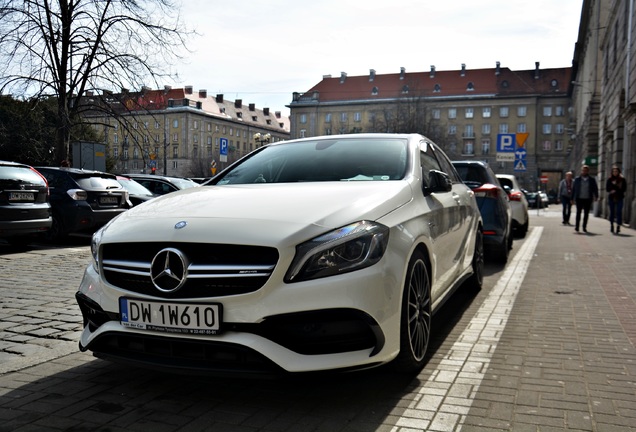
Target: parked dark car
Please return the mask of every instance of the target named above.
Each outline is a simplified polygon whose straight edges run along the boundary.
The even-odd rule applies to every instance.
[[[180,190],[199,186],[199,184],[191,180],[186,178],[148,174],[136,174],[130,173],[128,174],[122,174],[122,175],[133,179],[144,186],[153,193],[158,195],[162,195]]]
[[[159,195],[154,194],[144,186],[135,180],[125,176],[116,176],[117,180],[122,186],[128,190],[130,202],[135,206],[154,198]]]
[[[51,241],[61,240],[71,234],[91,234],[115,217],[132,207],[127,190],[117,182],[115,175],[107,173],[73,168],[47,167],[37,167],[38,171],[42,173],[49,183],[53,223],[46,236]]]
[[[528,192],[526,195],[526,200],[527,198],[529,208],[547,208],[549,205],[549,199],[547,194],[543,192]]]
[[[6,161],[0,161],[0,237],[12,244],[17,245],[27,244],[39,234],[47,231],[52,226],[51,210],[49,199],[49,188],[46,179],[37,171],[29,165]]]
[[[452,162],[465,184],[473,190],[483,219],[483,238],[486,257],[502,263],[507,262],[513,240],[512,225],[512,211],[508,196],[494,173],[487,163],[480,161],[454,161]]]

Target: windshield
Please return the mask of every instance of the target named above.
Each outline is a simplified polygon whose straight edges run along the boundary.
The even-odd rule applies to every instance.
[[[407,163],[407,140],[400,138],[346,138],[284,143],[267,147],[235,167],[215,182],[220,185],[229,184],[306,182],[343,181],[385,181],[402,179],[405,175]]]

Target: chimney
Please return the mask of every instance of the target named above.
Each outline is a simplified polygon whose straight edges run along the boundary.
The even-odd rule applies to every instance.
[[[430,68],[430,78],[434,78],[435,76],[436,69],[434,65],[431,65]]]
[[[341,84],[345,82],[347,75],[347,73],[345,72],[341,72],[340,82]]]
[[[223,94],[217,94],[215,100],[218,103],[222,103],[224,102],[224,98]]]
[[[322,78],[325,79],[329,79],[333,77],[329,74],[325,75],[323,75]]]
[[[467,64],[463,63],[461,65],[461,76],[465,76],[466,74],[466,65]]]
[[[235,108],[241,108],[242,106],[242,99],[239,99],[235,100]]]
[[[203,98],[203,99],[207,98],[207,90],[203,89],[201,90],[199,90],[199,98]]]
[[[535,70],[534,79],[539,79],[539,67],[540,63],[539,62],[535,62]]]
[[[496,69],[495,73],[497,76],[500,75],[500,63],[498,60],[496,63]]]
[[[270,114],[269,109],[270,108],[267,107],[263,108],[263,112],[265,116],[269,116]]]
[[[402,67],[400,69],[400,80],[403,80],[405,77],[405,69],[406,68]]]
[[[255,105],[254,103],[250,103],[249,106],[249,111],[255,111]]]
[[[164,92],[167,92],[171,90],[172,88],[172,87],[168,85],[164,85]]]
[[[193,93],[193,86],[185,86],[184,90],[185,94],[190,95]]]
[[[370,69],[369,80],[370,82],[374,81],[375,76],[376,72],[374,69]]]

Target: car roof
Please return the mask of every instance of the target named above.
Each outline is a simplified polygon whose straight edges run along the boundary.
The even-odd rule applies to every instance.
[[[8,166],[21,167],[25,167],[30,168],[30,165],[17,162],[14,162],[10,161],[0,160],[0,165]]]
[[[54,171],[67,172],[73,174],[93,174],[102,175],[115,176],[112,174],[100,171],[92,170],[87,170],[78,168],[66,167],[34,167],[38,170],[42,169],[43,170],[49,170]]]

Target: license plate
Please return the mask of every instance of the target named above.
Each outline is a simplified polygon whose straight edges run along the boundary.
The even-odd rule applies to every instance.
[[[10,192],[9,195],[9,201],[34,201],[34,193],[30,192]]]
[[[108,196],[110,197],[100,197],[100,204],[118,204],[118,198],[116,197],[112,197]]]
[[[218,334],[221,330],[221,320],[222,306],[218,304],[198,304],[159,302],[121,297],[119,301],[121,321],[122,326],[131,328],[172,333],[178,333],[208,335]]]

